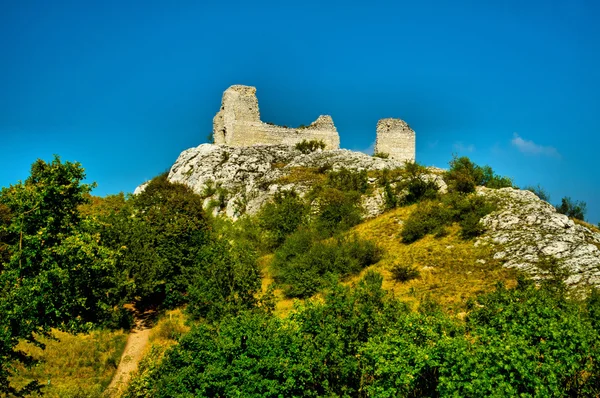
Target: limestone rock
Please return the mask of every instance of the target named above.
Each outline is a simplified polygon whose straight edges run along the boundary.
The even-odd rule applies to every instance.
[[[497,200],[499,206],[498,210],[482,218],[481,222],[487,229],[486,233],[478,240],[477,244],[492,244],[496,249],[495,257],[504,260],[507,267],[514,267],[539,277],[545,272],[536,266],[543,257],[555,257],[572,275],[565,281],[570,285],[593,285],[600,286],[600,234],[574,222],[566,216],[558,213],[552,205],[540,199],[530,191],[507,188],[496,190],[479,187],[478,193]]]
[[[343,168],[355,171],[393,169],[403,167],[404,163],[391,159],[383,159],[347,150],[325,150],[304,154],[290,146],[282,145],[258,145],[247,147],[233,147],[211,144],[203,144],[199,146],[183,151],[169,172],[168,179],[172,182],[183,183],[205,198],[204,205],[213,209],[214,214],[222,214],[235,219],[245,213],[254,214],[279,191],[294,190],[302,196],[309,192],[316,181],[304,177],[303,172],[313,175],[331,170],[337,171]],[[376,178],[370,178],[369,183],[373,186],[372,193],[362,198],[363,215],[368,218],[381,214],[385,209],[385,201],[383,193]],[[438,171],[434,170],[428,178],[435,179],[441,187],[445,187]],[[143,186],[136,189],[137,193]]]

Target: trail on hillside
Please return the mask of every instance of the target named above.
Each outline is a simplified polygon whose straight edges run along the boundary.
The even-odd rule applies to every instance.
[[[109,397],[119,397],[123,392],[129,383],[131,377],[131,373],[136,370],[148,343],[153,319],[155,313],[152,309],[143,313],[136,310],[134,306],[129,307],[134,312],[135,324],[129,335],[122,355],[119,364],[111,382],[106,391],[105,395]]]

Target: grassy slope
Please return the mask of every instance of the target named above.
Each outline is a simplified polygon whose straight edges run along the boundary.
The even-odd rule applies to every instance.
[[[41,361],[30,370],[20,366],[16,368],[16,376],[11,379],[16,386],[21,386],[33,380],[37,380],[44,385],[43,391],[45,397],[100,397],[110,382],[116,369],[127,338],[127,331],[96,331],[89,334],[74,335],[54,330],[54,336],[59,340],[51,340],[43,337],[41,341],[47,345],[45,351],[26,343],[22,343],[17,347]]]
[[[462,240],[459,236],[459,227],[453,226],[447,236],[439,238],[428,236],[411,244],[402,244],[399,235],[402,223],[416,206],[395,209],[355,227],[349,232],[374,241],[384,249],[385,254],[380,262],[368,268],[380,272],[384,277],[384,288],[403,300],[412,303],[415,307],[422,298],[429,297],[437,302],[450,313],[458,314],[464,310],[467,299],[477,294],[493,290],[496,283],[501,280],[508,286],[513,286],[516,282],[516,273],[512,270],[502,268],[500,262],[492,258],[492,254],[487,248],[475,247],[474,242]],[[397,283],[391,278],[390,268],[397,263],[416,267],[421,273],[420,278],[404,283]],[[278,301],[276,309],[277,314],[284,316],[293,308],[293,300],[284,298],[281,291],[276,291]],[[272,255],[261,257],[261,267],[263,274],[263,291],[273,281],[269,268]],[[348,284],[358,280],[362,274],[347,279]]]
[[[375,241],[384,249],[385,253],[380,262],[368,268],[380,272],[384,277],[384,288],[416,307],[420,299],[429,296],[450,313],[458,314],[463,311],[467,299],[479,293],[492,290],[497,281],[503,281],[509,286],[515,285],[515,272],[502,268],[499,262],[493,259],[488,249],[475,247],[473,241],[464,241],[458,235],[458,227],[453,227],[447,236],[440,238],[429,236],[409,245],[401,243],[399,236],[402,222],[415,207],[411,206],[393,210],[353,228],[350,232]],[[23,344],[19,347],[45,361],[30,370],[20,368],[18,377],[14,379],[19,386],[33,379],[51,383],[45,390],[48,397],[98,397],[111,380],[127,338],[126,332],[99,331],[88,335],[73,335],[55,332],[60,341],[45,340],[47,347],[45,351]],[[155,347],[152,356],[156,359],[188,329],[184,324],[185,316],[180,309],[164,313],[151,331],[149,350],[151,346]],[[391,277],[389,270],[396,263],[416,266],[421,272],[420,278],[404,283],[396,283]],[[273,281],[269,268],[273,255],[266,255],[259,260],[263,274],[263,291]],[[279,290],[276,313],[282,317],[292,311],[294,300],[286,299]],[[350,278],[346,282],[351,283],[359,279],[361,274]]]

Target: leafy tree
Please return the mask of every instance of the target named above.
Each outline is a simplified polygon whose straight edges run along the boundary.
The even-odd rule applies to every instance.
[[[224,239],[215,239],[209,244],[204,246],[200,251],[193,267],[188,268],[184,274],[190,281],[188,292],[189,296],[188,313],[197,318],[204,318],[210,321],[217,321],[226,316],[230,316],[255,307],[258,303],[258,294],[261,288],[261,275],[257,265],[255,250],[246,245]]]
[[[435,181],[429,178],[426,167],[421,165],[416,162],[406,162],[403,172],[403,180],[397,185],[398,190],[405,193],[402,202],[405,206],[426,199],[435,199],[438,195],[439,188]]]
[[[475,164],[467,157],[455,157],[450,162],[450,169],[445,173],[444,178],[448,186],[450,192],[470,193],[474,191],[476,186],[486,186],[490,188],[495,188],[512,187],[512,182],[510,178],[498,176],[493,171],[491,167],[487,166],[482,167]]]
[[[569,197],[562,197],[561,204],[556,206],[556,210],[560,213],[576,219],[583,220],[587,211],[587,206],[586,202],[582,201],[574,201]]]
[[[208,241],[208,233],[209,227],[202,206],[202,198],[185,185],[172,183],[167,180],[167,175],[163,174],[153,179],[142,193],[131,198],[117,211],[102,219],[105,226],[102,234],[104,242],[111,247],[121,252],[119,267],[127,274],[129,281],[129,299],[138,299],[141,307],[154,305],[171,307],[185,302],[185,293],[190,281],[185,274],[185,270],[193,267],[202,248]]]
[[[36,335],[48,335],[51,327],[56,327],[66,330],[85,330],[99,322],[114,324],[126,320],[120,305],[122,301],[119,292],[121,279],[115,267],[115,252],[98,244],[99,238],[91,221],[82,219],[78,207],[86,202],[86,197],[94,185],[80,183],[86,177],[80,163],[62,162],[57,155],[50,164],[38,159],[32,166],[31,174],[26,181],[2,189],[0,196],[3,217],[0,233],[5,241],[0,276],[0,338],[0,392],[18,394],[33,390],[39,387],[35,381],[18,393],[8,382],[11,361],[20,361],[28,365],[32,363],[31,359],[15,348],[20,338],[43,347],[36,339]]]
[[[279,247],[285,241],[286,237],[298,229],[298,227],[307,223],[310,208],[303,199],[298,196],[295,191],[278,192],[274,197],[274,200],[263,206],[258,216],[258,220],[261,228],[266,232],[267,248],[272,249]]]

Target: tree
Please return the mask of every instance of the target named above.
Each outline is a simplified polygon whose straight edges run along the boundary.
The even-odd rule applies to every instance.
[[[85,174],[79,163],[62,162],[57,155],[51,163],[38,160],[32,165],[31,174],[27,180],[3,189],[0,193],[0,203],[3,219],[0,225],[0,234],[3,238],[5,247],[0,270],[0,373],[0,392],[17,395],[39,387],[35,381],[19,392],[8,383],[11,362],[16,360],[31,365],[31,359],[15,348],[20,338],[42,347],[35,335],[48,335],[51,327],[74,331],[87,330],[95,323],[101,322],[108,323],[121,319],[119,288],[119,277],[115,268],[115,253],[99,244],[99,236],[88,220],[82,220],[78,207],[86,202],[85,196],[92,190],[94,184],[82,184]]]
[[[585,215],[587,211],[587,206],[586,202],[582,201],[574,201],[569,197],[562,197],[561,204],[556,206],[556,210],[560,213],[576,219],[583,220]]]
[[[165,173],[150,181],[143,192],[130,198],[108,216],[100,217],[104,225],[102,233],[103,243],[120,252],[119,269],[126,273],[129,281],[129,299],[138,301],[139,306],[160,306],[171,307],[184,303],[186,290],[190,282],[189,277],[184,276],[184,270],[194,266],[198,255],[203,246],[207,243],[209,227],[202,206],[203,202],[202,198],[185,185],[169,182]]]

